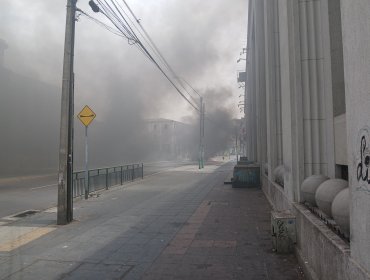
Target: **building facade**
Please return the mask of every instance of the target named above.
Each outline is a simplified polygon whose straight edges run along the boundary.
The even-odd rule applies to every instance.
[[[165,160],[188,159],[189,157],[188,140],[190,132],[190,126],[184,123],[162,118],[152,119],[146,121],[147,129],[149,133],[149,137],[153,144],[153,149],[155,152],[157,158]]]
[[[370,180],[368,170],[370,163],[370,70],[370,0],[250,0],[249,5],[245,100],[247,157],[261,163],[263,190],[275,210],[291,210],[297,218],[297,241],[295,252],[310,279],[370,279]],[[325,178],[327,188],[320,183],[311,191],[315,201],[309,204],[305,187],[319,178]],[[306,206],[323,212],[327,218],[325,222]],[[322,205],[320,196],[324,196],[333,213],[326,211]],[[344,234],[340,237],[324,223],[332,224]],[[342,223],[341,218],[348,221]],[[341,189],[340,184],[346,185]]]

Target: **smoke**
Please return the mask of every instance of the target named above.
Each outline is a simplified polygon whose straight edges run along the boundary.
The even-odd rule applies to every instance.
[[[177,93],[156,68],[133,46],[129,46],[126,41],[95,25],[82,15],[76,25],[75,74],[75,114],[87,104],[98,114],[89,128],[89,141],[91,166],[112,165],[144,160],[152,157],[155,146],[147,133],[147,119],[162,117],[183,121],[189,124],[189,132],[184,133],[184,138],[189,151],[196,150],[198,139],[198,115]],[[0,129],[1,133],[0,152],[2,160],[0,164],[0,177],[20,174],[45,172],[51,169],[56,171],[58,154],[61,86],[65,15],[65,0],[51,1],[36,0],[31,3],[20,0],[3,0],[2,5],[2,16],[0,20],[0,37],[6,41],[8,48],[5,52],[4,64],[0,66]],[[129,3],[163,54],[179,75],[187,80],[205,97],[207,116],[216,124],[206,123],[206,150],[209,156],[224,148],[228,133],[229,122],[235,115],[236,106],[230,107],[235,96],[235,59],[240,50],[246,18],[246,4],[244,0],[233,1],[219,0],[210,2],[197,0],[185,1],[133,1]],[[75,168],[82,168],[84,145],[84,128],[76,119],[75,126]],[[78,7],[90,13],[87,1],[78,1]]]
[[[59,107],[60,101],[56,89],[49,85],[14,73],[0,66],[0,124],[1,138],[0,153],[1,155],[0,168],[2,176],[10,175],[40,173],[41,166],[45,173],[55,170],[57,153],[58,137]]]
[[[205,133],[204,137],[205,149],[205,158],[207,159],[218,154],[227,151],[230,146],[230,142],[235,132],[235,123],[233,119],[233,114],[232,107],[225,104],[224,100],[227,100],[233,94],[230,88],[209,88],[199,93],[204,97],[205,107]],[[194,147],[199,146],[199,116],[189,116],[184,118],[184,120],[192,124],[192,130],[193,134],[189,135],[188,142]],[[193,148],[192,153],[192,159],[195,160],[198,156],[198,151]]]

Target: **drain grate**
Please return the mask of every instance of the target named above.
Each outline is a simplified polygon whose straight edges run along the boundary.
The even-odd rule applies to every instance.
[[[24,211],[20,213],[13,216],[13,217],[17,218],[21,218],[29,216],[35,214],[39,212],[38,210],[27,210],[25,211]]]

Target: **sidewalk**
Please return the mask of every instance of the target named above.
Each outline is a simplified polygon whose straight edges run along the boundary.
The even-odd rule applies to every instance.
[[[162,253],[145,275],[144,279],[210,279],[214,280],[235,279],[279,279],[290,280],[304,279],[294,255],[278,255],[272,252],[272,246],[270,228],[270,207],[261,190],[257,189],[236,189],[218,183],[211,191],[203,202]]]
[[[234,189],[229,185],[224,185],[223,181],[230,173],[233,164],[211,165],[200,171],[194,166],[185,166],[151,176],[141,181],[107,191],[92,199],[75,203],[75,221],[68,226],[55,226],[56,213],[54,209],[16,220],[0,220],[0,279],[126,279],[279,279],[290,280],[303,279],[295,257],[274,254],[271,249],[270,226],[270,208],[260,189]]]

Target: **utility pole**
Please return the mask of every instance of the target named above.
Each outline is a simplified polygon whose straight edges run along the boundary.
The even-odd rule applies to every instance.
[[[75,24],[76,4],[77,0],[67,0],[67,11],[66,18],[65,41],[63,71],[62,93],[61,104],[60,142],[59,157],[58,190],[57,225],[64,225],[70,223],[73,219],[72,193],[73,157],[73,131],[74,99],[74,74],[73,70],[74,48]]]
[[[238,163],[238,145],[237,147],[238,143],[238,129],[236,126],[236,131],[235,138],[236,142],[235,143],[235,148],[236,160]]]
[[[203,128],[202,130],[203,122],[203,97],[200,96],[200,114],[200,135],[199,152],[199,169],[203,168],[202,167],[202,140]]]
[[[202,168],[204,168],[204,163],[205,147],[204,141],[205,129],[205,102],[202,102]]]
[[[181,79],[199,96],[200,100],[200,104],[199,108],[200,120],[199,125],[200,123],[200,137],[199,141],[200,141],[199,145],[198,158],[199,169],[204,168],[204,129],[205,109],[205,105],[203,101],[203,97],[186,81],[187,80]]]

